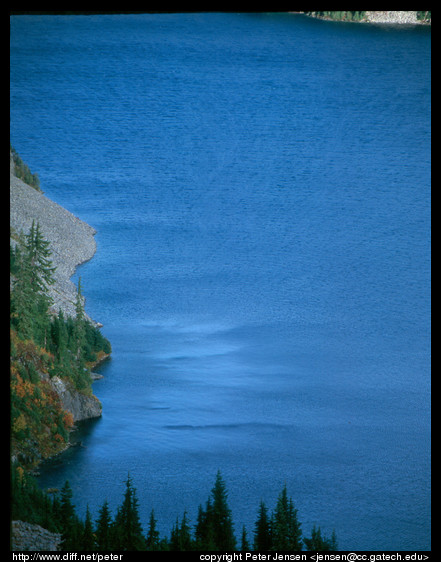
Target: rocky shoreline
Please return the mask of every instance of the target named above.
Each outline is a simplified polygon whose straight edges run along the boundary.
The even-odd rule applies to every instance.
[[[425,23],[422,21],[417,19],[417,11],[366,11],[366,22],[370,23],[389,24],[396,24],[415,25]]]
[[[325,12],[306,12],[307,15],[319,19],[330,21],[339,21],[343,22],[347,21],[359,23],[367,23],[391,25],[431,25],[430,18],[428,21],[422,20],[417,17],[418,11],[365,11],[363,17],[357,20],[351,19],[346,20],[344,16],[341,19],[337,18],[324,16]],[[347,12],[340,12],[341,14],[345,14]],[[296,13],[304,13],[302,12],[293,12]]]
[[[56,269],[54,276],[55,282],[49,289],[49,295],[53,300],[52,310],[55,314],[61,309],[65,316],[75,317],[76,312],[75,307],[77,296],[77,289],[71,278],[77,266],[91,259],[96,252],[95,231],[92,227],[15,176],[11,153],[10,160],[10,212],[11,244],[15,244],[17,235],[21,232],[28,233],[33,220],[39,223],[44,237],[50,242],[52,253],[51,258]],[[72,384],[57,377],[53,377],[48,381],[59,396],[64,409],[72,414],[74,422],[102,416],[102,405],[94,395],[89,396],[80,393],[74,389]],[[86,315],[89,321],[95,325],[99,324]]]

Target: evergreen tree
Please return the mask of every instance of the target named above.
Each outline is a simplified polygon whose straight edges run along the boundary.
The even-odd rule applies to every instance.
[[[336,533],[334,529],[329,540],[328,539],[329,549],[331,551],[337,551],[338,549],[338,545]]]
[[[83,301],[82,288],[81,277],[79,277],[78,282],[77,288],[76,305],[75,303],[76,319],[78,321],[83,321],[84,319],[84,310]]]
[[[10,146],[11,156],[12,154],[14,165],[14,172],[16,176],[32,187],[41,192],[39,178],[37,173],[32,174],[29,168],[22,160],[14,148]]]
[[[26,236],[21,235],[19,242],[23,250],[16,249],[14,253],[14,265],[15,279],[11,296],[11,309],[12,323],[16,328],[23,339],[35,338],[36,342],[45,346],[49,328],[49,322],[48,309],[51,301],[47,293],[49,285],[54,283],[53,274],[55,270],[50,259],[51,253],[49,242],[44,239],[39,223],[33,222],[29,232]]]
[[[96,548],[96,544],[95,537],[93,531],[92,520],[90,511],[87,505],[86,515],[81,541],[81,549],[85,551],[94,551]]]
[[[191,533],[186,510],[184,512],[180,528],[179,529],[179,543],[181,551],[188,551],[192,549],[192,542]]]
[[[108,551],[112,549],[111,538],[111,516],[107,500],[106,499],[99,511],[98,518],[96,522],[96,536],[97,550],[102,551]]]
[[[81,276],[78,281],[77,293],[75,309],[76,311],[76,315],[74,325],[74,330],[73,337],[75,344],[75,355],[81,366],[82,366],[82,352],[84,347],[85,339],[85,317],[82,292]]]
[[[159,533],[156,528],[157,522],[154,516],[153,508],[150,515],[147,537],[146,542],[147,550],[154,551],[159,549]]]
[[[195,539],[195,546],[196,550],[204,550],[205,544],[206,532],[205,525],[206,521],[206,517],[205,512],[201,504],[198,507],[197,522],[195,526],[195,533],[194,531]]]
[[[170,538],[169,545],[170,550],[175,551],[187,551],[192,550],[193,544],[191,536],[190,528],[187,517],[187,512],[185,511],[180,525],[178,518],[175,525],[172,529]]]
[[[40,489],[35,479],[18,464],[13,463],[10,472],[10,489],[11,495],[10,510],[11,520],[21,520],[40,525],[52,532],[60,532],[60,519],[59,514],[60,510],[58,500],[52,501],[48,494]]]
[[[138,502],[135,489],[132,483],[132,480],[129,474],[126,483],[126,489],[123,502],[117,512],[114,524],[114,548],[117,550],[134,551],[145,550],[145,542],[139,517],[138,506]]]
[[[331,538],[323,537],[321,532],[321,528],[314,525],[311,532],[311,537],[303,539],[308,551],[337,551],[337,542],[335,532],[334,530],[332,534]]]
[[[10,273],[11,275],[15,275],[17,273],[18,269],[18,264],[20,260],[20,249],[18,244],[17,243],[14,247],[11,243],[10,246]]]
[[[68,339],[68,333],[63,311],[60,307],[58,316],[54,317],[51,324],[51,330],[52,350],[57,359],[61,363],[66,363],[67,359]]]
[[[177,518],[176,523],[173,527],[172,526],[169,543],[169,547],[171,551],[178,551],[182,549],[180,549],[179,540],[179,522]]]
[[[71,522],[75,517],[75,507],[72,503],[72,498],[73,494],[70,486],[69,481],[66,481],[61,491],[61,500],[60,505],[62,522],[66,523]]]
[[[211,551],[216,550],[213,525],[213,510],[210,497],[208,498],[205,511],[199,504],[197,519],[197,522],[195,530],[195,546],[196,550],[206,550]]]
[[[62,550],[76,550],[77,548],[79,538],[78,535],[78,521],[75,512],[75,507],[72,503],[72,490],[68,481],[66,481],[61,491],[60,511],[61,529],[62,540],[61,545]]]
[[[213,489],[212,490],[212,515],[214,538],[215,545],[218,550],[235,550],[236,546],[236,540],[234,534],[231,512],[227,503],[227,494],[226,487],[220,472],[218,471]]]
[[[30,261],[25,254],[21,253],[16,264],[16,272],[11,295],[11,325],[15,328],[22,339],[31,339],[33,335],[33,328],[37,296],[34,291],[31,280],[32,278],[32,273]]]
[[[244,524],[242,529],[241,546],[241,551],[244,552],[249,551],[250,549],[249,544],[247,538],[247,534],[246,529]]]
[[[271,550],[271,536],[270,521],[268,517],[268,511],[265,503],[261,500],[258,514],[258,518],[255,524],[254,539],[254,550],[261,551],[265,552]]]
[[[31,228],[26,238],[26,250],[28,254],[33,272],[32,281],[35,288],[35,292],[40,292],[45,293],[50,285],[55,282],[53,275],[56,269],[50,259],[52,253],[50,249],[50,244],[43,236],[39,222],[36,226],[33,220]]]
[[[297,509],[295,509],[291,498],[287,497],[286,484],[279,496],[272,519],[272,549],[278,551],[298,551],[302,550],[302,540],[301,525],[297,519]]]

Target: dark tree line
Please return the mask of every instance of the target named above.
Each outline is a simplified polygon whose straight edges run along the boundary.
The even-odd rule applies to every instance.
[[[122,502],[113,517],[106,499],[102,505],[94,522],[88,507],[84,521],[76,515],[71,487],[67,481],[59,492],[51,495],[39,489],[35,481],[18,466],[12,468],[12,518],[24,520],[41,525],[53,532],[61,533],[61,550],[72,551],[218,551],[299,551],[305,549],[311,551],[322,551],[337,550],[337,541],[334,531],[330,537],[323,536],[320,527],[313,526],[310,537],[303,536],[300,523],[292,499],[288,496],[286,486],[280,492],[274,509],[270,515],[264,502],[260,502],[252,536],[249,542],[245,526],[242,530],[240,543],[236,539],[232,514],[227,502],[228,492],[223,478],[219,470],[205,506],[199,506],[195,525],[191,524],[187,511],[173,525],[169,537],[160,537],[154,511],[151,511],[146,532],[142,528],[136,489],[130,476],[126,480]]]

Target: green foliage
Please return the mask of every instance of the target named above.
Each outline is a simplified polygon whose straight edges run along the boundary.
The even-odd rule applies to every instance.
[[[13,454],[19,455],[24,464],[31,465],[63,449],[66,444],[73,420],[62,408],[60,400],[47,381],[48,377],[56,376],[70,381],[78,391],[86,395],[92,395],[90,369],[96,360],[112,352],[110,344],[97,327],[87,321],[82,307],[81,281],[78,288],[78,301],[76,318],[65,318],[61,309],[56,316],[50,308],[51,301],[47,294],[49,286],[54,282],[50,246],[44,237],[39,224],[34,221],[28,234],[17,235],[15,246],[10,245],[11,283],[10,307],[11,339],[11,440]]]
[[[315,16],[316,17],[338,21],[361,21],[365,17],[366,11],[317,11],[315,12],[306,12],[306,14]]]
[[[288,498],[286,486],[285,486],[278,498],[275,510],[273,514],[271,522],[272,536],[272,550],[302,550],[302,538],[301,526],[297,519],[297,509],[295,509],[292,499]]]
[[[92,551],[96,550],[96,543],[95,536],[93,532],[92,520],[90,511],[88,506],[87,508],[83,531],[82,533],[81,540],[83,550],[88,551]]]
[[[14,275],[13,286],[11,294],[11,322],[23,339],[33,338],[41,346],[45,341],[49,325],[49,318],[48,311],[51,301],[47,294],[48,286],[54,283],[53,274],[55,270],[50,259],[51,253],[48,242],[44,238],[39,224],[34,221],[28,234],[20,237],[21,244],[10,250],[11,271]]]
[[[254,550],[261,551],[267,551],[271,550],[272,543],[271,536],[271,530],[270,521],[268,517],[268,510],[264,502],[262,500],[259,507],[258,518],[255,523],[254,540]]]
[[[113,549],[123,551],[137,551],[146,549],[145,541],[142,534],[142,529],[139,517],[138,506],[138,502],[136,494],[136,490],[133,485],[129,474],[126,483],[126,490],[124,496],[124,500],[116,515],[112,531],[113,539]]]
[[[428,23],[431,22],[431,11],[417,11],[417,19],[421,21],[428,22]]]
[[[102,551],[107,551],[111,550],[111,520],[112,520],[107,499],[102,506],[99,512],[99,516],[96,525],[96,531],[95,535],[96,539],[97,550]]]
[[[42,491],[38,486],[34,478],[25,472],[22,467],[14,463],[11,468],[11,499],[10,504],[11,520],[22,520],[34,524],[38,524],[52,532],[56,533],[61,531],[58,515],[60,507],[57,498],[52,499],[49,494]]]
[[[169,544],[169,550],[176,551],[186,551],[193,550],[193,542],[191,536],[191,532],[186,512],[185,511],[181,522],[179,525],[179,519],[177,519],[175,526],[173,526],[171,533]]]
[[[75,507],[72,502],[72,490],[68,481],[66,481],[61,491],[60,510],[60,515],[62,538],[62,550],[74,550],[79,537],[78,526],[78,519],[75,513]]]
[[[72,423],[72,417],[62,409],[60,398],[53,390],[48,381],[41,377],[39,373],[46,373],[52,364],[53,358],[46,350],[38,346],[31,340],[23,340],[18,337],[15,331],[11,331],[11,390],[10,394],[11,414],[11,444],[12,450],[25,464],[30,465],[41,459],[59,452],[65,446]]]
[[[231,512],[228,506],[227,499],[228,494],[226,488],[225,483],[221,475],[220,471],[218,471],[213,489],[212,490],[212,515],[214,534],[214,541],[217,549],[222,550],[234,550],[236,546],[236,540],[234,534]]]
[[[304,538],[304,542],[306,546],[308,551],[336,551],[338,547],[337,546],[337,541],[335,531],[332,534],[330,538],[322,537],[321,531],[320,527],[316,527],[314,524],[311,534],[311,538]]]
[[[55,282],[53,276],[56,269],[53,265],[50,259],[52,252],[50,249],[50,243],[44,238],[39,222],[36,226],[34,220],[30,230],[26,237],[26,245],[27,259],[29,260],[31,271],[31,281],[35,292],[46,292],[49,286]]]
[[[73,381],[76,388],[87,393],[90,388],[90,376],[84,371],[86,364],[96,362],[98,355],[107,355],[111,353],[111,345],[98,328],[86,320],[83,304],[81,278],[78,286],[75,318],[65,318],[61,309],[56,317],[50,311],[51,299],[47,296],[48,286],[54,283],[53,274],[55,270],[50,259],[51,255],[50,245],[44,238],[39,224],[33,221],[29,234],[21,236],[21,243],[10,247],[11,272],[14,276],[11,294],[11,326],[22,340],[32,339],[37,345],[43,346],[54,355],[56,360],[55,369]]]
[[[154,510],[152,508],[149,521],[149,525],[146,542],[147,550],[152,551],[159,550],[160,542],[160,537],[159,533],[156,528],[157,524],[154,514]]]
[[[41,192],[39,178],[37,174],[32,174],[29,168],[22,160],[13,147],[10,147],[11,152],[14,164],[14,172],[16,176],[32,187]]]
[[[211,514],[212,512],[212,508],[211,499],[209,498],[206,504],[206,509],[204,510],[201,505],[198,508],[197,522],[195,530],[195,550],[215,550],[216,548],[214,540],[214,532]]]
[[[224,481],[219,470],[218,470],[215,483],[212,489],[211,494],[207,501],[205,511],[200,505],[198,515],[198,520],[196,528],[196,542],[198,550],[234,550],[236,546],[236,542],[231,514],[227,501],[227,493]]]
[[[245,526],[243,526],[242,533],[241,542],[241,546],[240,550],[243,551],[249,551],[250,549],[249,542],[248,544],[247,534]]]
[[[19,246],[17,245],[14,246],[10,245],[10,271],[11,275],[15,276],[19,270],[19,264],[21,260],[21,254]]]

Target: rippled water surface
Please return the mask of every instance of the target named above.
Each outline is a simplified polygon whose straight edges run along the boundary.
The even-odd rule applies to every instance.
[[[430,548],[429,429],[430,357],[430,29],[415,27],[389,27],[322,22],[291,14],[206,14],[11,17],[11,143],[40,179],[44,193],[96,228],[98,249],[94,259],[79,268],[90,314],[102,323],[115,352],[99,371],[105,376],[93,386],[104,407],[103,418],[83,425],[76,436],[83,443],[47,465],[40,479],[43,486],[60,487],[68,478],[80,515],[88,503],[94,515],[107,497],[113,509],[120,504],[128,471],[137,488],[144,528],[152,507],[164,535],[186,509],[194,525],[198,505],[206,501],[218,468],[226,481],[238,538],[244,523],[251,539],[260,498],[272,509],[284,483],[293,498],[306,536],[316,523],[329,535],[335,527],[341,549],[413,550]]]

